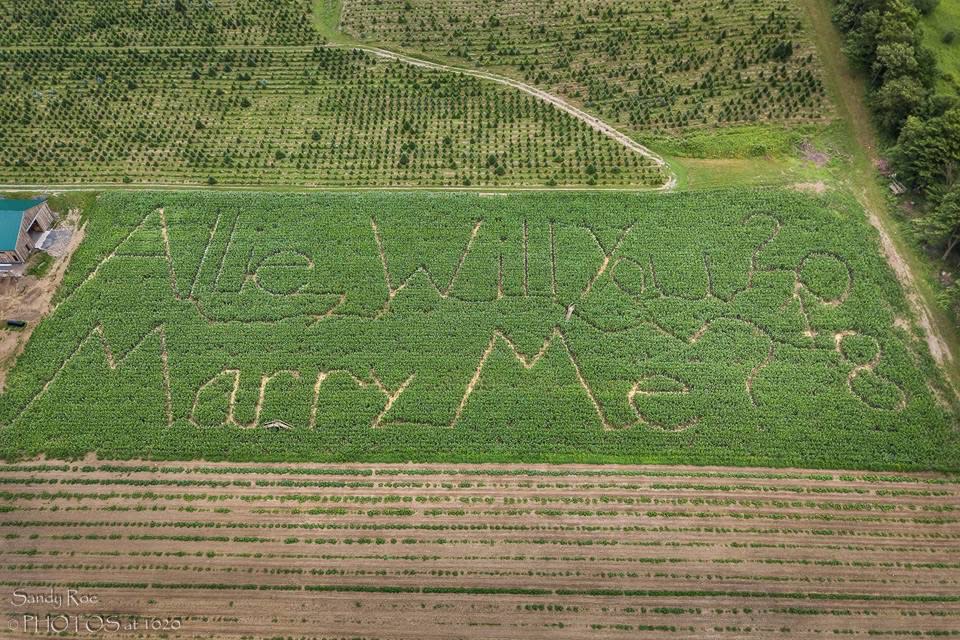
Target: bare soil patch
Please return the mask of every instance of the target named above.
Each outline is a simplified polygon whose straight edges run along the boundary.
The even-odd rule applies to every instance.
[[[815,182],[810,182],[796,183],[792,186],[795,190],[806,193],[810,193],[818,195],[821,195],[827,191],[827,185],[822,181]]]
[[[814,164],[818,167],[822,167],[830,162],[830,155],[818,149],[809,141],[804,141],[800,147],[801,154],[804,159]]]

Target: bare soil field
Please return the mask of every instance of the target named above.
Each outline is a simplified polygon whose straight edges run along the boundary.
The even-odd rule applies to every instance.
[[[250,464],[106,462],[90,459],[81,463],[30,462],[0,466],[0,579],[4,633],[20,638],[66,630],[79,636],[144,637],[585,638],[809,638],[829,636],[960,636],[960,477],[943,475],[647,466],[254,465]]]

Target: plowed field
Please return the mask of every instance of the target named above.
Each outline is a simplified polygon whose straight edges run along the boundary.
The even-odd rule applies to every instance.
[[[859,473],[681,467],[344,465],[234,465],[195,463],[87,463],[28,463],[0,466],[0,548],[3,613],[13,638],[78,625],[80,637],[92,625],[101,635],[186,637],[545,638],[813,638],[844,636],[954,636],[960,634],[960,477],[929,474],[874,475]]]

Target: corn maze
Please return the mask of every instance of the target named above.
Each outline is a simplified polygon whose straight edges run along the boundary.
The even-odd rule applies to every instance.
[[[273,638],[281,628],[285,637],[422,638],[692,638],[957,637],[960,633],[960,526],[957,519],[960,484],[957,476],[673,467],[342,465],[161,464],[88,462],[2,464],[0,576],[6,627],[18,638],[77,628],[79,637],[214,637]],[[58,606],[38,599],[50,593],[77,601],[75,606]]]
[[[853,202],[835,193],[817,197],[779,190],[729,190],[665,196],[632,194],[442,195],[383,194],[259,195],[184,193],[104,194],[90,215],[87,237],[66,274],[55,313],[37,327],[0,400],[0,451],[6,458],[44,454],[68,458],[93,450],[110,457],[213,458],[256,460],[587,461],[781,465],[842,468],[954,468],[958,462],[955,417],[944,402],[949,395],[922,342],[910,333],[907,305]]]
[[[293,185],[339,187],[376,186],[496,186],[603,185],[659,186],[666,180],[661,167],[545,103],[491,82],[379,60],[368,54],[328,48],[299,49],[103,50],[80,49],[0,50],[0,144],[6,149],[0,162],[0,182],[12,184],[128,184]]]
[[[660,134],[715,126],[812,123],[825,119],[830,110],[814,45],[804,29],[802,8],[785,0],[641,0],[610,2],[605,0],[539,1],[474,3],[457,0],[344,0],[340,28],[356,37],[451,59],[461,64],[504,72],[578,102],[607,120],[638,131]]]

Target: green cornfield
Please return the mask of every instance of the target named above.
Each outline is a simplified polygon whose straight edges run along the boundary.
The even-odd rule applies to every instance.
[[[670,194],[352,194],[108,193],[89,212],[85,241],[73,258],[54,313],[37,326],[0,399],[0,456],[81,456],[277,460],[642,462],[856,468],[958,468],[955,416],[937,400],[943,383],[922,341],[914,336],[906,300],[878,250],[877,237],[852,199],[834,191],[818,197],[774,188]]]

